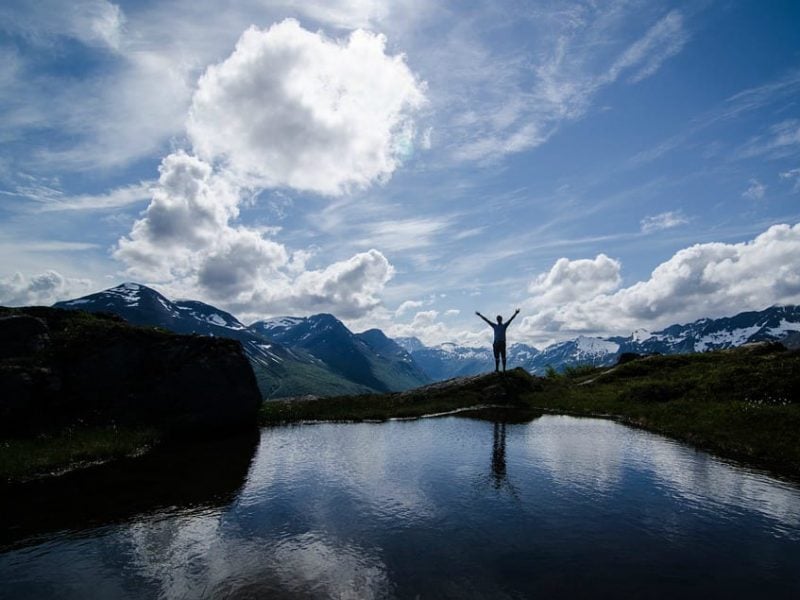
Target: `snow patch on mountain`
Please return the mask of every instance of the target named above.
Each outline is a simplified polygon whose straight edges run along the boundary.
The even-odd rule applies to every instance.
[[[128,306],[137,306],[140,299],[142,288],[139,284],[127,282],[116,287],[108,289],[104,293],[114,296],[117,296],[124,300]]]
[[[576,344],[576,348],[579,353],[595,355],[606,354],[615,354],[619,349],[619,344],[599,338],[596,338],[584,336],[580,336],[575,340]]]
[[[761,325],[752,325],[754,326],[729,330],[724,330],[705,335],[695,342],[694,347],[695,351],[699,352],[703,352],[707,350],[722,347],[738,346],[747,342],[749,338],[761,330]]]
[[[788,333],[792,332],[796,332],[800,331],[800,323],[796,322],[792,322],[785,319],[781,319],[780,323],[775,327],[768,329],[768,334],[775,336],[782,336]]]

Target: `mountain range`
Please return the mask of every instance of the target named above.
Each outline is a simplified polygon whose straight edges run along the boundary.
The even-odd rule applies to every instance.
[[[715,319],[704,318],[688,324],[670,326],[654,333],[641,329],[635,331],[629,336],[604,338],[583,336],[551,345],[541,350],[522,343],[511,344],[508,349],[508,367],[521,366],[531,373],[541,375],[550,367],[560,370],[569,366],[588,364],[598,366],[614,364],[622,353],[651,354],[676,354],[725,349],[759,341],[782,341],[791,346],[796,344],[800,331],[800,306],[774,306],[764,310],[740,313],[735,316]],[[477,374],[494,365],[490,348],[471,348],[448,343],[426,348],[417,338],[397,338],[398,343],[407,349],[421,368],[435,379]]]
[[[428,347],[415,337],[391,339],[377,328],[355,334],[333,315],[321,314],[305,317],[284,316],[255,322],[248,326],[229,313],[199,301],[187,300],[172,301],[148,287],[135,283],[125,283],[116,287],[80,298],[57,303],[56,307],[117,314],[133,324],[160,327],[180,333],[225,337],[240,340],[252,365],[264,399],[306,395],[328,395],[399,391],[454,377],[478,374],[492,369],[494,364],[491,349],[460,346],[451,342]],[[671,354],[723,349],[757,341],[797,340],[800,335],[800,306],[775,306],[758,312],[744,312],[732,317],[700,320],[654,332],[636,330],[630,336],[605,338],[581,336],[540,349],[521,343],[510,344],[508,351],[508,368],[519,366],[534,374],[544,374],[550,367],[560,370],[577,364],[610,365],[626,352]]]
[[[369,332],[357,336],[331,315],[320,315],[294,320],[301,332],[291,335],[276,328],[275,335],[266,335],[272,324],[264,320],[247,327],[229,313],[208,304],[191,300],[171,301],[151,288],[135,283],[124,283],[116,287],[76,299],[56,303],[54,307],[116,314],[132,324],[159,327],[182,334],[193,334],[232,338],[241,342],[254,370],[262,396],[266,399],[292,396],[353,394],[402,390],[428,383],[429,379],[420,370],[415,370],[413,362],[405,351],[394,343],[399,353],[388,352]]]

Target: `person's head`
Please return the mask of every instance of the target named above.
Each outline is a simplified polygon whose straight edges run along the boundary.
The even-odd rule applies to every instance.
[[[496,319],[498,324],[501,324],[503,320],[503,317],[501,315],[497,315]]]

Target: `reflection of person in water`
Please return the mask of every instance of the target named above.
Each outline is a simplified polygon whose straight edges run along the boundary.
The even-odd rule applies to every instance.
[[[491,466],[492,470],[492,476],[495,489],[500,489],[506,478],[506,424],[495,422],[494,427],[493,439],[492,462]]]
[[[513,315],[507,322],[503,323],[503,317],[499,315],[496,317],[497,323],[493,323],[479,312],[476,310],[476,315],[483,319],[487,324],[493,328],[494,334],[493,349],[495,361],[495,372],[499,371],[500,358],[502,357],[503,372],[506,370],[506,330],[513,320],[521,310],[517,308]]]

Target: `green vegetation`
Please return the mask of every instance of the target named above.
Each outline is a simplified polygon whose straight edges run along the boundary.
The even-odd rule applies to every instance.
[[[338,395],[361,394],[369,392],[369,388],[346,379],[317,364],[311,362],[305,363],[298,360],[286,365],[264,367],[257,362],[251,361],[258,385],[264,398],[276,398],[302,396],[317,393],[321,390],[332,396]]]
[[[731,458],[736,458],[795,476],[800,476],[800,353],[785,351],[778,345],[760,345],[755,347],[700,354],[648,357],[609,369],[598,368],[573,377],[566,376],[548,379],[542,390],[527,395],[526,400],[531,406],[555,412],[583,415],[612,416],[625,423],[661,433]]]
[[[36,476],[66,471],[75,468],[107,461],[112,459],[141,454],[159,442],[159,437],[156,430],[109,427],[88,427],[84,428],[70,428],[52,435],[43,435],[33,438],[11,438],[0,440],[0,480],[7,481],[26,479]]]
[[[800,351],[786,351],[775,343],[731,350],[699,354],[647,357],[610,368],[577,367],[542,378],[532,377],[520,368],[503,375],[493,374],[441,383],[404,393],[330,398],[305,401],[265,403],[260,418],[264,424],[310,420],[378,420],[451,411],[475,405],[502,404],[566,414],[609,417],[681,440],[731,458],[735,458],[796,477],[800,476]]]
[[[495,374],[459,379],[457,386],[445,381],[405,392],[324,398],[305,400],[295,400],[266,402],[261,409],[261,424],[276,424],[309,420],[344,421],[382,420],[390,418],[408,418],[457,410],[465,407],[496,404],[521,406],[519,399],[525,391],[530,389],[534,379],[520,368],[510,374]]]

